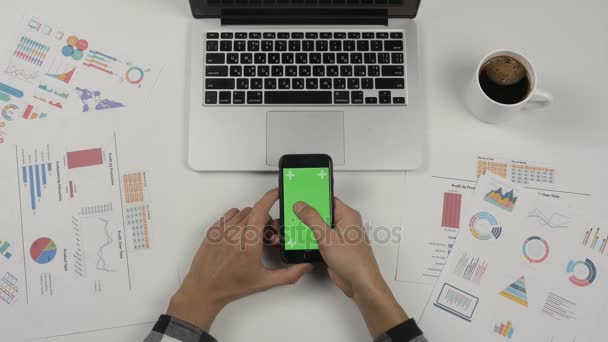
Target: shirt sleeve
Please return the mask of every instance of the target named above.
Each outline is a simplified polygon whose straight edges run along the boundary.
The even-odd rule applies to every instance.
[[[144,342],[217,342],[217,340],[209,334],[201,329],[189,323],[167,315],[161,315],[148,336],[144,340]]]
[[[392,328],[375,339],[374,342],[427,342],[427,339],[423,336],[423,332],[419,328],[416,323],[414,319],[409,319],[405,321]]]

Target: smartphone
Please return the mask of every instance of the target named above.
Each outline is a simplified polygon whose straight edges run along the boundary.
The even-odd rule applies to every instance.
[[[279,163],[280,219],[280,226],[279,230],[283,260],[287,263],[314,263],[323,262],[315,237],[311,229],[302,222],[293,211],[293,205],[299,201],[306,202],[317,210],[327,225],[332,227],[334,214],[333,187],[333,169],[331,156],[323,154],[295,154],[282,156]]]

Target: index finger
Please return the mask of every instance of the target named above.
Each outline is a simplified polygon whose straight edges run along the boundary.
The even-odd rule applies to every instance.
[[[258,229],[263,229],[266,224],[269,220],[269,212],[279,198],[279,193],[277,188],[274,188],[266,193],[254,206],[249,220],[248,225],[254,226],[260,228]]]

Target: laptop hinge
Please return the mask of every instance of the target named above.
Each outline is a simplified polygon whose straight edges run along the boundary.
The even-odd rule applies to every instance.
[[[308,8],[297,9],[293,8],[287,9],[258,9],[223,9],[221,15],[221,21],[222,25],[384,25],[388,25],[388,11],[385,9],[312,9]]]

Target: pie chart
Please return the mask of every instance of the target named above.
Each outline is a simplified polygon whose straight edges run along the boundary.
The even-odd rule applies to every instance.
[[[30,250],[30,255],[35,262],[39,264],[47,264],[51,262],[55,257],[57,253],[57,248],[55,242],[49,238],[44,237],[38,239],[32,243]]]

